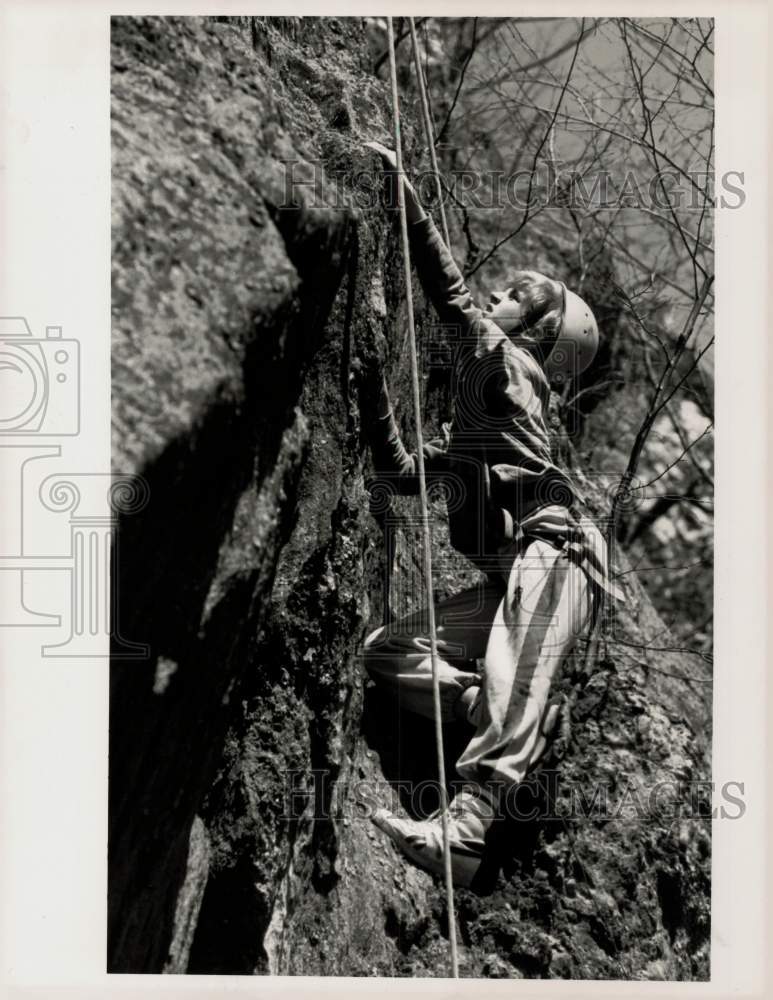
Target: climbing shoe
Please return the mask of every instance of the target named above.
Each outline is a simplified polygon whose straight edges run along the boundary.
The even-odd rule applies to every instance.
[[[456,886],[469,887],[479,870],[484,854],[484,837],[493,817],[493,807],[489,800],[472,792],[461,791],[448,806],[449,839],[452,879]],[[440,809],[429,819],[420,821],[399,817],[385,808],[377,808],[371,817],[376,826],[389,836],[400,849],[413,863],[434,874],[444,877],[443,834]]]

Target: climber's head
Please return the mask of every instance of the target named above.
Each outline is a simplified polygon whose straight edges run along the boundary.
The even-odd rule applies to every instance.
[[[485,308],[486,318],[493,320],[507,334],[521,334],[528,330],[536,337],[541,331],[547,332],[557,329],[560,322],[562,303],[561,284],[535,271],[517,271],[512,274],[510,287],[493,291]]]
[[[598,348],[598,330],[595,318],[589,306],[561,282],[534,271],[518,271],[513,274],[511,287],[492,292],[484,315],[495,322],[517,345],[528,350],[541,364],[551,382],[560,383],[577,376],[590,365]]]

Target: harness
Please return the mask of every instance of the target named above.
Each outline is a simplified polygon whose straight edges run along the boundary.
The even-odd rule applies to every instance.
[[[603,535],[591,518],[575,516],[568,507],[561,505],[551,505],[533,512],[513,526],[513,538],[505,543],[500,550],[514,557],[524,552],[533,541],[542,540],[563,552],[568,559],[580,567],[585,573],[593,594],[594,622],[602,590],[617,600],[626,601],[622,590],[611,580],[607,545]]]

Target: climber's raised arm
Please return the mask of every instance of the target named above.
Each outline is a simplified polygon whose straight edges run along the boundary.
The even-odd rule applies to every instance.
[[[398,198],[396,185],[397,165],[395,152],[376,141],[368,141],[365,146],[375,151],[381,157],[388,188],[387,204],[390,209],[394,210],[398,209]],[[415,191],[409,180],[405,176],[404,181],[404,192],[406,208],[406,214],[409,225],[424,219],[426,215],[419,201]]]
[[[482,315],[450,251],[430,216],[425,213],[410,182],[405,177],[403,187],[405,200],[411,255],[425,293],[433,304],[442,322],[452,327],[458,335],[464,336],[473,328]],[[393,151],[376,142],[370,142],[365,145],[380,154],[388,178],[392,177],[389,189],[389,201],[391,209],[397,207],[395,182],[396,158]]]
[[[412,258],[425,293],[435,308],[443,324],[447,324],[461,335],[469,335],[483,314],[474,299],[450,251],[430,216],[425,217],[408,226],[410,245]]]

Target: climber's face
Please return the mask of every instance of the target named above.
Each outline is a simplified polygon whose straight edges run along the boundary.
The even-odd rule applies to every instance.
[[[521,327],[524,316],[524,307],[522,303],[522,294],[517,287],[510,287],[505,289],[491,292],[489,301],[484,308],[485,317],[495,322],[505,333],[509,333],[517,328]]]

